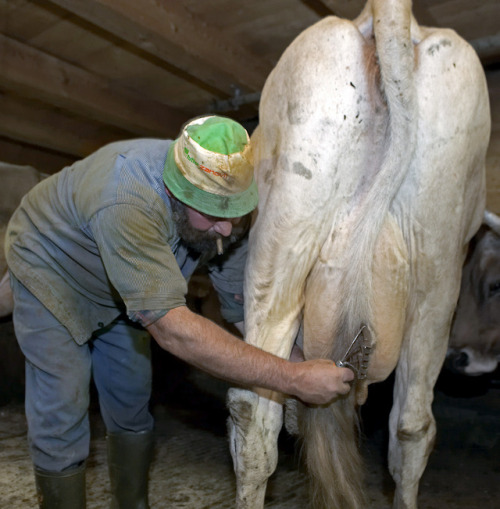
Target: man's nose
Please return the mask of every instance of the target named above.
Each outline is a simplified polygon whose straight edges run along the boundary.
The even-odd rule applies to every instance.
[[[213,226],[213,230],[223,236],[226,237],[230,235],[232,230],[232,223],[229,221],[217,221]]]

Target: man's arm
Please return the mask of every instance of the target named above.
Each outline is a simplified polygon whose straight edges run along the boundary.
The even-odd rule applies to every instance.
[[[251,387],[256,386],[273,390],[295,396],[307,403],[318,404],[328,403],[338,395],[349,393],[350,387],[348,383],[355,377],[350,369],[336,367],[332,361],[321,359],[294,363],[278,357],[252,346],[242,341],[207,319],[190,311],[187,307],[182,306],[171,310],[161,318],[146,328],[162,348],[189,363],[215,376],[231,382]]]

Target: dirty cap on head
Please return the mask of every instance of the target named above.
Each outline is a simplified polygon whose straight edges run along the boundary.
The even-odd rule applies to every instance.
[[[169,190],[176,198],[194,209],[211,216],[228,218],[246,215],[257,206],[258,198],[257,188],[253,175],[253,159],[248,133],[240,124],[226,117],[214,116],[204,116],[190,121],[184,126],[178,139],[172,143],[169,149],[163,175],[164,182]]]

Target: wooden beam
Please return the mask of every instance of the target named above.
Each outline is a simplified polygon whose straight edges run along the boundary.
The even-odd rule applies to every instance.
[[[158,58],[207,83],[228,95],[232,95],[235,87],[241,88],[243,92],[260,91],[274,64],[247,51],[234,41],[225,39],[219,31],[205,25],[202,20],[196,18],[177,0],[142,0],[138,2],[134,0],[50,0],[62,8],[71,12],[100,28]]]
[[[36,169],[45,173],[52,174],[73,163],[77,158],[51,150],[45,150],[30,144],[21,142],[1,136],[0,137],[0,158],[1,162],[19,165],[29,165],[35,167]]]
[[[301,0],[303,4],[304,4],[308,7],[319,16],[323,17],[335,14],[322,0]]]
[[[0,34],[0,85],[10,90],[21,92],[29,97],[41,99],[51,104],[88,117],[92,119],[113,125],[143,136],[153,135],[172,137],[177,134],[182,124],[188,119],[188,115],[161,103],[145,99],[136,94],[113,85],[109,81],[45,53]]]
[[[306,3],[311,3],[318,4],[319,9],[321,4],[324,10],[329,14],[337,16],[341,18],[352,20],[358,16],[361,12],[366,3],[366,0],[352,0],[348,1],[344,0],[302,0]]]
[[[499,33],[468,41],[476,51],[481,61],[489,63],[496,62],[500,62],[500,33]]]
[[[110,129],[105,126],[65,115],[56,110],[47,107],[34,101],[25,101],[13,96],[0,93],[0,135],[23,142],[53,150],[77,157],[84,157],[109,142],[134,137],[131,133],[114,129]]]

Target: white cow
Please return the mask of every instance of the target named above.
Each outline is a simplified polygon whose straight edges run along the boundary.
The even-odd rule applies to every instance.
[[[364,508],[360,460],[356,445],[356,405],[365,402],[368,384],[384,380],[396,368],[393,408],[390,417],[389,467],[396,484],[394,507],[415,509],[419,482],[435,437],[435,423],[431,408],[434,386],[445,357],[451,321],[460,286],[460,274],[468,241],[479,227],[483,215],[485,196],[484,160],[490,129],[488,94],[483,70],[473,49],[452,30],[419,27],[412,16],[410,0],[371,0],[353,22],[329,16],[305,31],[287,49],[266,82],[260,105],[260,125],[253,137],[260,203],[251,234],[251,245],[246,275],[246,342],[288,358],[300,328],[305,358],[341,359],[363,323],[371,333],[373,349],[366,380],[358,379],[348,396],[319,409],[298,404],[297,427],[304,441],[306,462],[312,479],[314,508]],[[267,480],[277,464],[277,437],[283,424],[283,395],[260,390],[234,389],[228,393],[230,445],[237,481],[237,508],[263,508]]]
[[[4,251],[4,241],[7,224],[12,214],[19,204],[23,196],[35,185],[46,176],[31,166],[23,166],[0,162],[0,272],[0,317],[6,316],[12,312],[13,307],[13,303]]]

